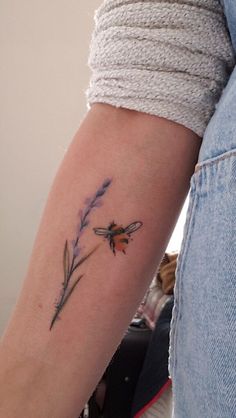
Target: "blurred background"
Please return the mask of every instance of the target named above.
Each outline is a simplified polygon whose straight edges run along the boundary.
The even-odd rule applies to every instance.
[[[25,275],[35,235],[53,178],[67,148],[87,111],[85,92],[89,83],[90,71],[87,64],[90,40],[94,24],[94,12],[103,0],[87,0],[83,3],[76,0],[40,0],[0,0],[0,48],[1,52],[0,71],[0,149],[0,257],[1,267],[0,290],[0,336],[3,331],[15,302]],[[167,250],[178,251],[181,243],[188,199],[187,199]]]

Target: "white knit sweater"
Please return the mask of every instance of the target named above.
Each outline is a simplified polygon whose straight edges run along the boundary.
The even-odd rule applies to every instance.
[[[85,93],[87,98],[87,108],[94,102],[103,102],[167,118],[185,126],[202,136],[215,107],[234,65],[234,57],[222,7],[219,0],[105,0],[95,12],[94,18],[95,24],[90,45],[88,64],[92,72],[89,85]]]

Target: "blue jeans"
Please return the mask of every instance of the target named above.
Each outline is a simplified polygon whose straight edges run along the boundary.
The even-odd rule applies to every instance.
[[[197,165],[191,179],[189,205],[184,230],[184,234],[177,264],[174,305],[171,324],[170,341],[169,371],[173,386],[173,418],[236,418],[236,69],[235,67],[217,105],[215,112],[208,125],[204,135]],[[223,5],[233,45],[236,51],[236,0],[224,0]]]

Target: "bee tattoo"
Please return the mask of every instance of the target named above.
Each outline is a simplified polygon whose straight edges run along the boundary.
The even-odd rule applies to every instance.
[[[117,225],[113,220],[107,228],[93,228],[94,232],[98,235],[103,236],[107,239],[108,239],[110,247],[113,252],[114,255],[116,255],[116,251],[122,251],[125,255],[126,253],[125,251],[131,238],[130,239],[131,235],[132,234],[140,228],[143,224],[141,221],[137,221],[130,224],[126,227],[125,228],[121,225]]]

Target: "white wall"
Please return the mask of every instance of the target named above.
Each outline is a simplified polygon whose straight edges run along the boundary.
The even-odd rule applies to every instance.
[[[87,110],[84,92],[88,84],[90,72],[87,63],[89,43],[94,22],[93,18],[95,10],[102,0],[88,0],[84,1],[72,0],[0,0],[0,48],[1,52],[0,65],[0,171],[0,257],[1,268],[0,289],[0,333],[1,333],[14,303],[25,273],[40,215],[45,202],[53,177],[66,149],[77,129],[84,114]]]
[[[39,220],[52,180],[65,151],[77,129],[84,114],[87,110],[84,92],[89,82],[90,71],[87,65],[88,49],[93,26],[94,11],[103,0],[88,0],[84,1],[72,0],[0,0],[0,48],[1,52],[0,71],[0,148],[0,194],[0,253],[1,267],[0,290],[0,334],[1,334],[14,304],[24,276]],[[182,222],[178,228],[172,245],[174,249],[181,238]]]

